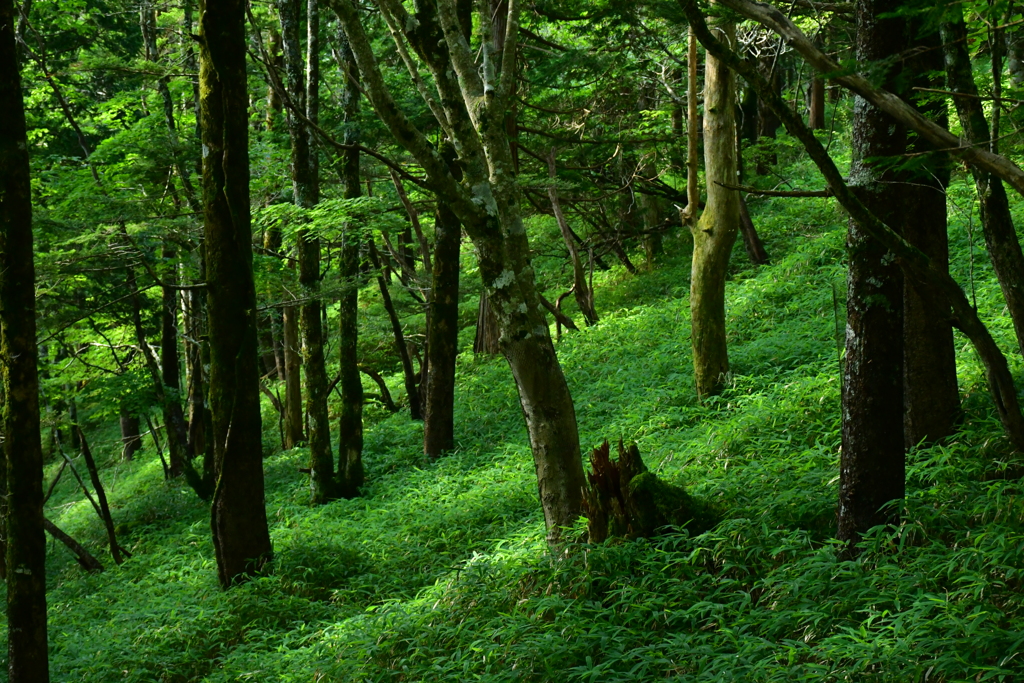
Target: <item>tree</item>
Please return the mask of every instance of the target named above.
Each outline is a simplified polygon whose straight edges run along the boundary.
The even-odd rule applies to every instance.
[[[339,425],[339,457],[337,478],[339,495],[348,498],[356,497],[364,481],[364,470],[362,461],[363,433],[362,419],[363,397],[358,354],[358,304],[360,273],[360,250],[362,231],[350,221],[346,226],[342,238],[340,273],[342,288],[339,306],[339,379],[341,398]],[[349,147],[342,152],[341,170],[344,199],[356,199],[361,195],[360,176],[360,156],[358,148],[359,132],[356,119],[359,107],[358,69],[345,34],[339,35],[339,56],[345,72],[342,93],[342,116],[346,127],[344,141]]]
[[[551,543],[559,542],[562,527],[571,525],[581,512],[583,473],[574,405],[550,338],[546,318],[537,292],[521,210],[522,191],[515,177],[513,158],[506,134],[505,117],[511,95],[519,16],[519,5],[510,2],[504,52],[496,55],[492,39],[493,25],[489,11],[480,14],[482,64],[477,63],[463,30],[466,24],[455,1],[418,2],[411,16],[399,2],[381,0],[378,5],[400,42],[408,41],[430,72],[439,97],[432,97],[424,83],[420,93],[455,146],[464,175],[462,183],[455,180],[439,153],[399,107],[384,80],[355,6],[350,0],[329,0],[349,39],[366,93],[375,111],[394,136],[423,166],[431,190],[445,197],[477,249],[482,279],[501,331],[499,344],[515,378],[534,456],[541,501]]]
[[[709,54],[706,63],[704,133],[705,147],[705,173],[707,188],[707,206],[693,230],[694,244],[691,276],[690,299],[694,372],[698,396],[703,397],[719,392],[726,385],[729,369],[725,329],[725,283],[729,257],[738,232],[740,219],[740,197],[737,191],[723,186],[735,184],[737,174],[735,116],[735,77],[730,69]],[[714,30],[725,40],[735,42],[735,25],[730,21],[721,21]]]
[[[224,588],[262,570],[272,554],[264,501],[256,323],[257,315],[253,276],[249,201],[248,96],[246,84],[244,3],[240,0],[208,0],[200,6],[200,101],[204,150],[203,171],[204,226],[210,349],[209,403],[212,414],[217,483],[211,509],[211,522],[220,583]]]
[[[0,360],[3,376],[3,459],[0,480],[3,486],[4,562],[7,586],[8,674],[11,683],[46,683],[49,679],[47,639],[45,553],[42,477],[43,458],[40,431],[36,333],[35,282],[28,144],[15,37],[15,14],[12,0],[0,0]]]
[[[320,240],[306,230],[299,230],[296,247],[303,301],[300,307],[299,328],[303,360],[302,366],[306,382],[306,404],[313,503],[324,504],[336,495],[327,403],[328,384],[324,356],[324,336],[321,316],[320,277]],[[318,118],[319,92],[319,16],[315,2],[310,2],[307,14],[308,32],[305,79],[300,47],[300,3],[295,0],[282,0],[278,4],[281,20],[288,93],[293,106],[302,111],[305,117],[301,119],[289,109],[288,124],[291,141],[291,163],[294,202],[300,208],[309,210],[319,202],[319,178],[316,149],[313,143],[312,130],[306,125],[305,118],[315,124]]]

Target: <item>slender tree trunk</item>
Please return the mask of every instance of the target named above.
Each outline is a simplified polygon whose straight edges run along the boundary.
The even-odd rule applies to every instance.
[[[699,182],[699,121],[698,98],[698,63],[697,40],[691,28],[688,35],[687,119],[687,183],[686,187],[687,203],[682,216],[684,223],[691,226],[695,225],[699,214],[700,195]]]
[[[594,294],[587,280],[587,273],[577,248],[570,229],[562,211],[558,196],[557,188],[554,182],[557,178],[555,159],[555,148],[551,147],[548,157],[548,173],[552,182],[548,187],[548,194],[554,216],[558,225],[573,268],[573,289],[577,304],[588,325],[596,324],[598,320],[594,302]]]
[[[192,454],[189,450],[188,428],[181,404],[181,377],[178,343],[178,300],[177,291],[170,287],[163,287],[162,292],[161,331],[161,360],[162,382],[168,395],[170,418],[165,415],[165,422],[168,426],[168,439],[177,442],[177,447],[169,446],[170,454],[170,476],[175,477],[183,475],[186,460],[191,460]],[[173,261],[177,255],[173,249],[165,247],[164,258]],[[175,268],[172,272],[177,280]],[[171,429],[175,430],[172,437]]]
[[[331,450],[327,398],[327,378],[323,348],[324,338],[320,308],[320,242],[318,237],[300,229],[297,246],[299,277],[303,298],[299,313],[303,373],[306,381],[306,413],[308,417],[312,500],[314,504],[324,504],[335,497],[333,454]],[[310,2],[307,16],[308,52],[307,78],[303,79],[300,39],[300,21],[302,0],[281,0],[278,4],[281,19],[288,92],[291,100],[315,124],[318,110],[318,44],[319,16],[315,2]],[[312,146],[311,130],[289,110],[288,120],[292,155],[291,173],[296,207],[312,209],[319,202],[319,183],[315,150]],[[294,438],[294,408],[288,404],[289,438]],[[290,380],[287,389],[294,390]]]
[[[137,340],[153,385],[157,400],[160,404],[167,430],[168,446],[170,461],[168,476],[174,477],[181,476],[190,465],[188,428],[184,420],[184,415],[175,389],[167,386],[165,379],[167,375],[166,369],[162,372],[156,357],[146,338],[142,323],[140,297],[134,271],[129,268],[127,276],[127,287],[132,293],[132,318]],[[197,494],[203,496],[204,492],[197,489]],[[175,369],[175,383],[177,374]]]
[[[1024,257],[1014,226],[1004,185],[999,178],[975,166],[970,166],[979,200],[983,232],[988,252],[1005,300],[1015,331],[1019,349],[1024,353]],[[985,146],[988,140],[989,128],[973,77],[971,62],[966,48],[967,30],[961,12],[942,25],[942,41],[944,46],[947,84],[949,90],[964,94],[954,100],[965,137],[973,144]]]
[[[285,431],[284,448],[287,450],[295,447],[304,440],[301,382],[301,359],[299,335],[299,309],[293,305],[282,308],[283,348],[285,375]]]
[[[425,385],[424,453],[432,459],[455,448],[454,431],[455,366],[458,346],[459,262],[460,255],[461,223],[439,196],[435,218],[435,244],[433,261],[427,348],[427,379]]]
[[[218,476],[211,512],[211,525],[220,583],[226,588],[251,575],[262,572],[272,553],[265,507],[256,326],[256,301],[252,267],[248,148],[248,99],[246,75],[244,3],[240,0],[205,0],[200,7],[200,83],[204,160],[203,167],[204,211],[210,350],[210,406],[212,414],[214,450]]]
[[[45,542],[43,512],[43,463],[39,413],[31,192],[27,136],[14,31],[15,19],[13,0],[0,0],[0,362],[4,397],[2,461],[0,469],[5,550],[8,644],[8,675],[10,683],[44,683],[49,682],[46,607]]]
[[[758,149],[755,156],[756,162],[756,174],[761,175],[769,175],[777,162],[777,155],[775,149],[776,132],[780,124],[779,118],[764,102],[758,101]],[[780,93],[782,84],[778,58],[774,55],[765,55],[760,60],[760,67],[765,77],[772,86],[774,92]]]
[[[395,340],[395,345],[403,370],[403,375],[410,406],[410,413],[413,420],[422,420],[421,403],[416,378],[401,324],[389,292],[388,284],[382,271],[379,256],[374,242],[371,238],[369,245],[369,252],[372,264],[377,272],[377,280],[380,293],[385,309],[388,314]]]
[[[75,427],[79,434],[82,449],[82,453],[94,490],[99,513],[107,533],[110,551],[116,565],[123,564],[125,554],[130,555],[119,544],[116,538],[115,528],[103,485],[99,476],[98,469],[85,436],[80,427]]]
[[[340,272],[342,291],[339,307],[339,363],[341,398],[339,432],[338,495],[347,498],[359,496],[359,487],[364,483],[364,470],[361,457],[363,445],[362,417],[363,393],[358,361],[358,304],[360,273],[360,256],[361,232],[356,225],[350,223],[345,226],[342,242]],[[345,126],[345,143],[354,145],[360,140],[357,122],[359,99],[358,69],[345,34],[339,31],[339,48],[338,61],[344,65],[346,73],[345,85],[342,91],[342,104]],[[348,200],[361,196],[360,171],[360,158],[358,150],[350,148],[343,152],[342,167],[343,196]]]
[[[736,181],[735,110],[735,78],[731,71],[709,54],[706,63],[704,132],[707,205],[695,229],[691,276],[691,338],[697,394],[702,398],[719,392],[725,385],[729,371],[725,324],[725,283],[729,257],[738,232],[740,219],[739,195],[737,191],[724,188],[719,183],[732,184]],[[735,39],[735,26],[729,22],[722,22],[717,30],[721,39],[731,42]]]
[[[887,248],[867,233],[861,225],[851,219],[847,241],[849,257],[846,351],[843,390],[841,473],[838,524],[839,537],[853,544],[871,527],[894,520],[892,509],[882,510],[882,506],[905,495],[903,320],[903,275]],[[895,228],[903,223],[899,208],[906,189],[892,168],[878,163],[878,159],[906,153],[906,129],[859,97],[855,103],[853,130],[854,161],[851,188],[866,207],[883,222]],[[904,19],[879,16],[894,11],[899,3],[894,0],[859,0],[857,4],[858,33],[856,55],[858,63],[869,64],[895,56],[906,46]],[[894,68],[888,75],[890,84],[899,75]]]

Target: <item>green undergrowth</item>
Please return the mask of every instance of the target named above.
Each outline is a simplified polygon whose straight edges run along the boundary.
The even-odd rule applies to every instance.
[[[727,289],[732,377],[724,394],[700,404],[694,395],[690,356],[686,235],[672,236],[656,266],[632,276],[620,267],[595,274],[600,325],[563,336],[557,351],[572,388],[585,449],[617,438],[636,441],[650,469],[723,513],[723,522],[699,536],[678,528],[653,540],[570,546],[555,558],[547,554],[530,453],[509,369],[499,358],[459,357],[456,452],[431,465],[422,460],[421,425],[373,410],[366,432],[367,485],[363,498],[310,508],[304,449],[277,453],[274,414],[265,413],[267,505],[276,555],[273,574],[223,593],[216,584],[207,508],[180,482],[165,483],[151,447],[130,463],[118,463],[113,437],[96,430],[115,521],[132,558],[116,569],[103,551],[104,531],[66,474],[46,513],[104,560],[106,573],[84,576],[61,546],[51,545],[48,582],[53,680],[165,682],[312,681],[918,681],[1017,680],[1024,658],[1024,493],[988,399],[980,366],[971,348],[958,337],[958,364],[965,411],[961,432],[944,445],[911,451],[902,526],[872,531],[859,560],[842,560],[832,537],[838,484],[840,371],[836,330],[842,331],[844,218],[828,199],[751,201],[751,209],[774,262],[755,269],[737,245]],[[963,215],[953,214],[950,233],[955,276],[967,283],[1003,349],[1015,347],[982,246]],[[1008,355],[1016,372],[1021,360],[1015,350]]]

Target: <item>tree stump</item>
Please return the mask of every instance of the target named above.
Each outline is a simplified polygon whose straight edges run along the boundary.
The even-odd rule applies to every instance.
[[[613,537],[632,539],[653,537],[662,527],[690,525],[691,531],[703,531],[714,524],[712,517],[683,487],[670,484],[660,479],[646,467],[635,443],[625,449],[620,439],[618,446],[618,460],[611,460],[608,440],[591,453],[592,472],[587,474],[588,483],[584,490],[584,512],[588,520],[589,543],[599,543]]]

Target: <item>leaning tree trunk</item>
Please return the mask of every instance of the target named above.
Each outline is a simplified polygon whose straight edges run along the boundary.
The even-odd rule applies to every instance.
[[[362,414],[363,404],[363,392],[358,361],[358,299],[360,276],[360,258],[361,230],[352,223],[347,223],[343,234],[340,260],[341,298],[339,305],[339,362],[341,402],[339,422],[339,453],[337,483],[338,495],[347,498],[356,497],[364,481],[364,470],[361,457],[363,445]],[[347,73],[342,94],[346,144],[355,145],[360,137],[357,122],[359,99],[358,71],[345,34],[339,31],[340,61],[346,65]],[[358,148],[352,146],[342,153],[342,173],[343,193],[344,199],[355,199],[361,195]]]
[[[43,462],[39,414],[31,193],[27,138],[14,30],[15,14],[12,0],[0,0],[0,357],[4,398],[2,462],[0,469],[3,497],[8,643],[8,674],[10,683],[45,683],[49,680],[46,609],[45,543],[43,512]]]
[[[725,324],[725,282],[729,257],[738,232],[740,216],[738,191],[723,187],[720,183],[731,185],[735,182],[737,169],[735,135],[735,76],[726,66],[709,54],[706,61],[704,134],[705,150],[705,174],[707,186],[707,204],[693,233],[694,241],[691,276],[691,338],[697,394],[702,398],[719,392],[725,385],[729,371]],[[716,30],[720,37],[732,43],[735,38],[735,26],[730,22],[721,22]]]
[[[980,212],[986,245],[1014,327],[1019,348],[1024,354],[1024,257],[1014,226],[1004,185],[1000,179],[983,169],[972,165],[971,169],[980,203]],[[966,48],[967,30],[961,10],[953,9],[960,13],[941,26],[948,89],[962,95],[953,97],[965,138],[974,145],[986,147],[989,137],[989,128],[974,79],[969,55]]]
[[[249,184],[248,133],[244,7],[243,0],[207,0],[200,6],[200,86],[204,154],[203,173],[204,215],[210,351],[209,401],[212,414],[214,448],[218,477],[210,514],[219,581],[225,588],[263,570],[272,554],[264,500],[255,287],[252,266]]]

